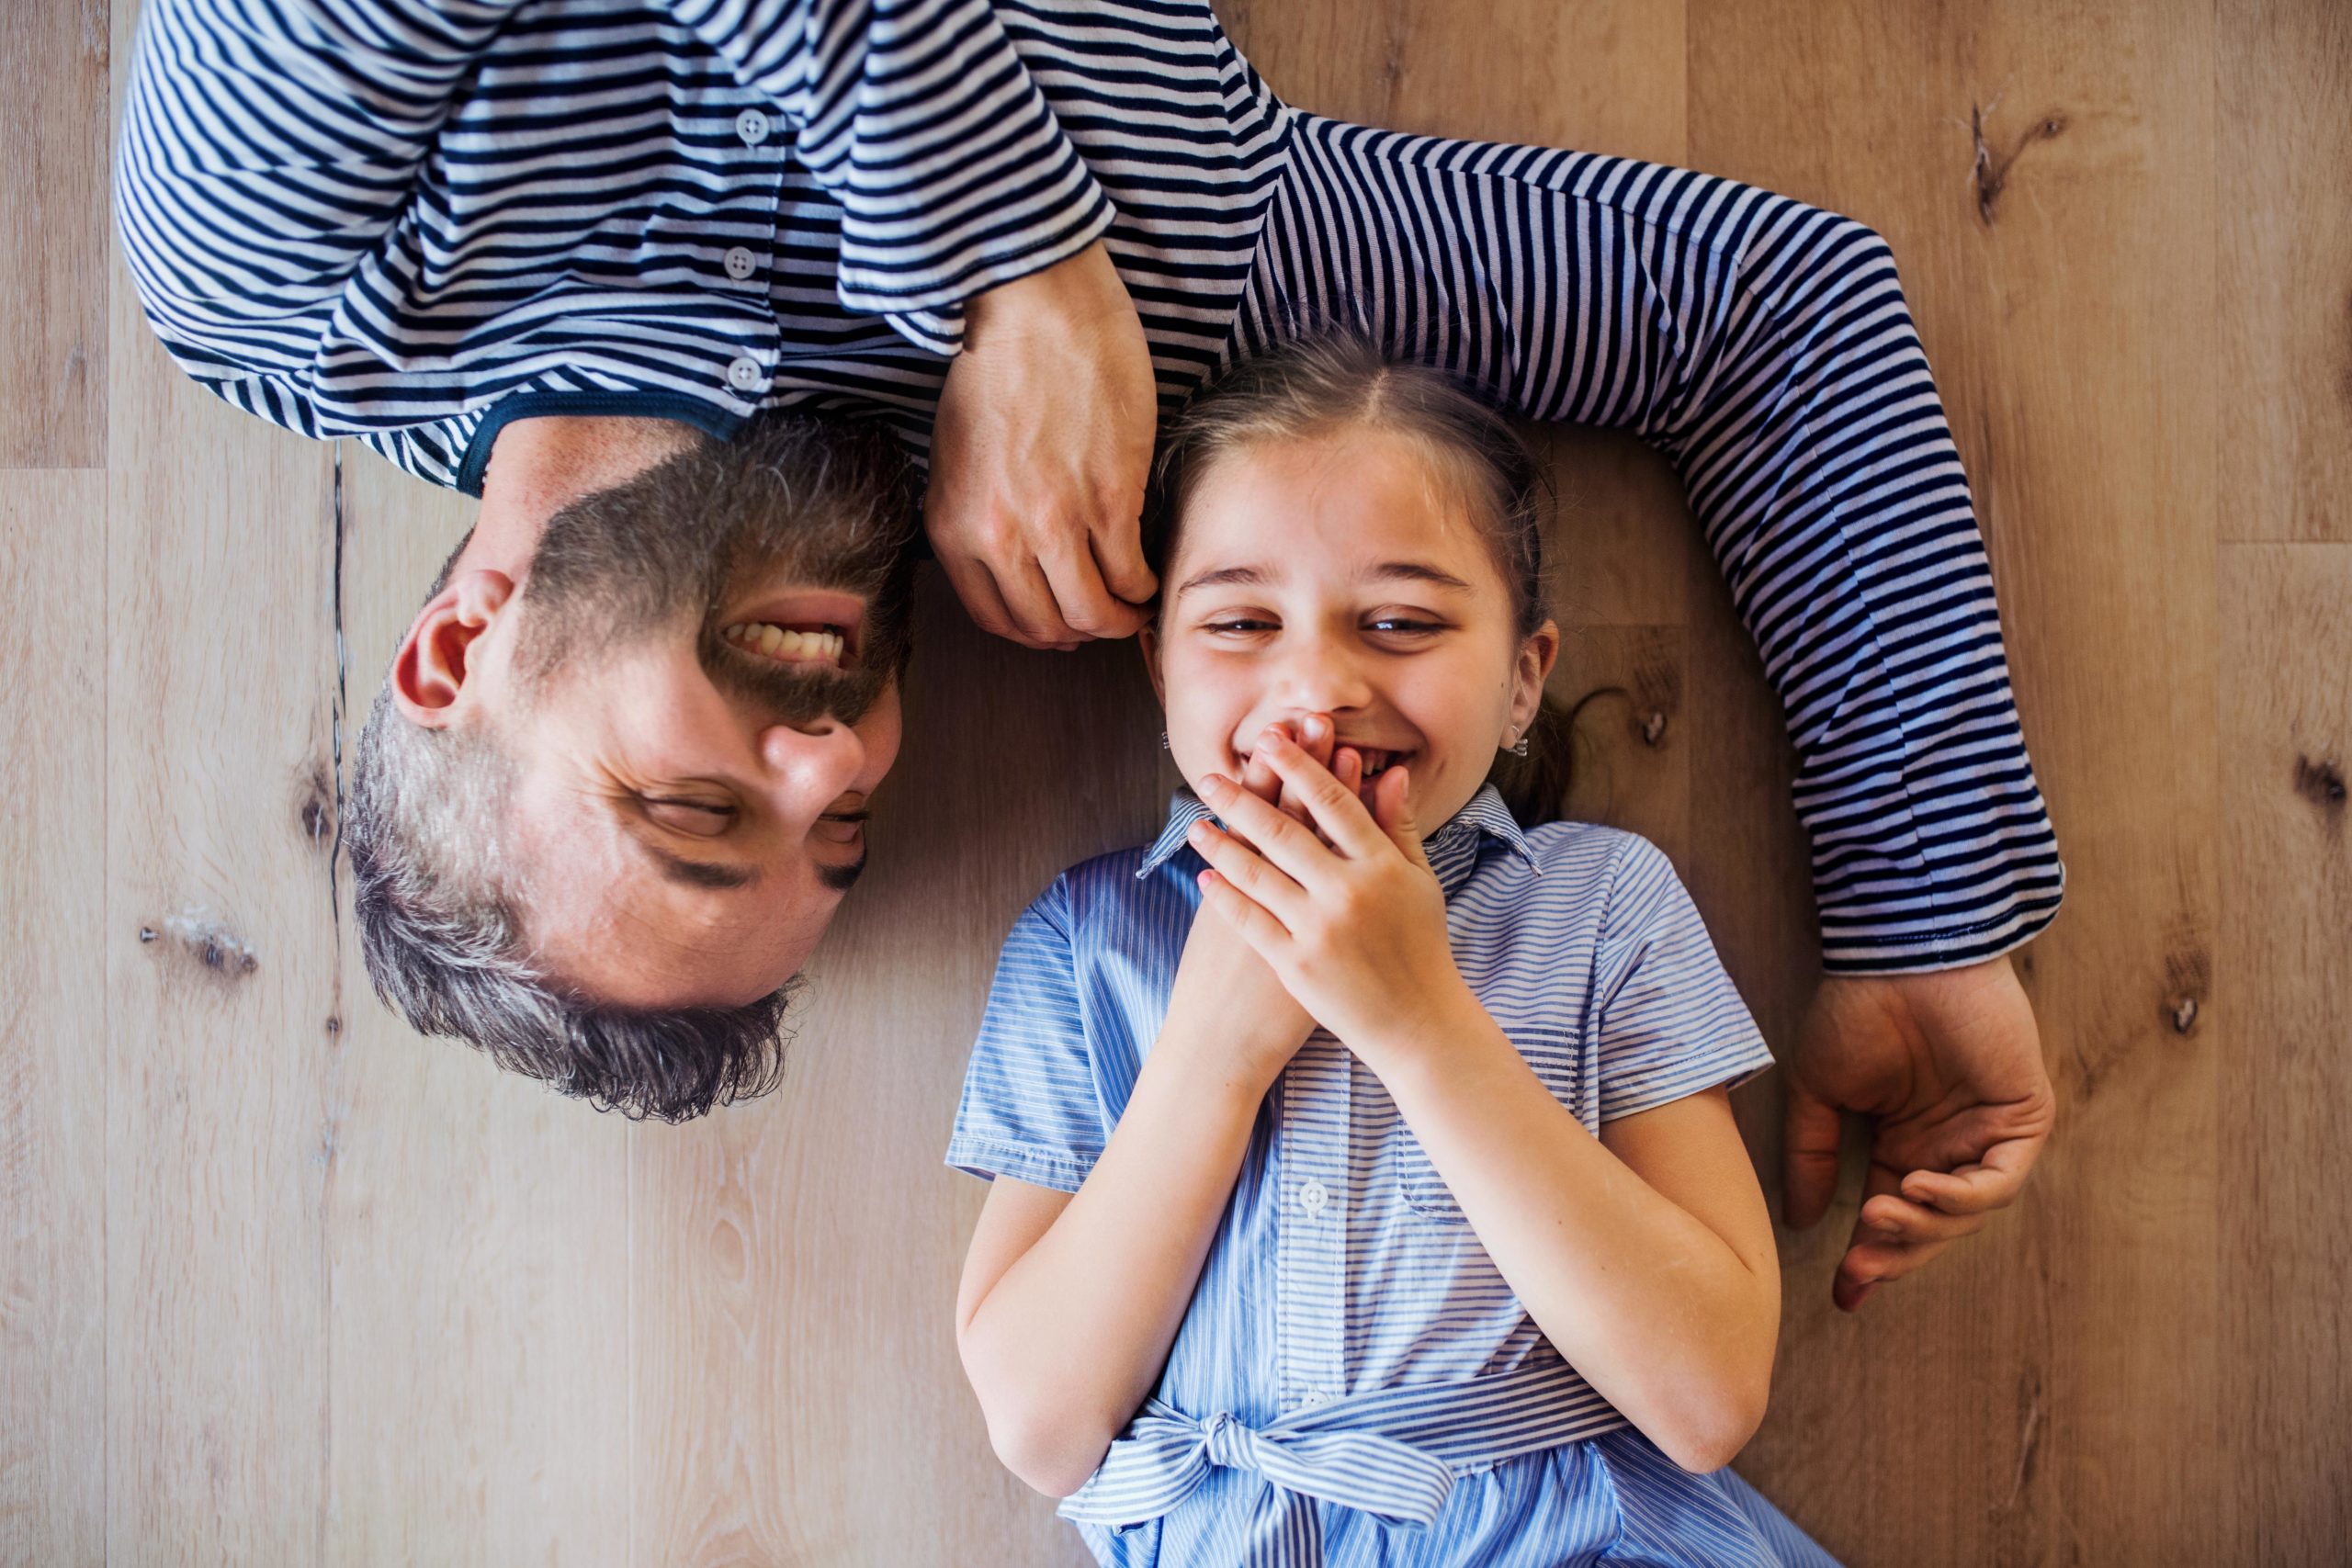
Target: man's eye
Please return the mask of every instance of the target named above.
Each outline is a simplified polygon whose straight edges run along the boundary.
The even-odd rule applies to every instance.
[[[675,831],[699,836],[716,837],[726,832],[733,824],[738,809],[730,804],[671,797],[642,797],[647,817],[650,820]]]

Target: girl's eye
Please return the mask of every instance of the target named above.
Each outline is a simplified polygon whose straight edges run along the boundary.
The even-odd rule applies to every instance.
[[[1204,629],[1215,634],[1249,635],[1278,629],[1276,622],[1260,617],[1242,615],[1229,615],[1204,623]]]
[[[1397,615],[1380,616],[1370,623],[1371,629],[1385,634],[1402,636],[1426,636],[1444,630],[1443,623]]]
[[[733,825],[738,809],[730,804],[674,797],[640,797],[649,819],[673,830],[697,836],[713,837],[722,835]]]

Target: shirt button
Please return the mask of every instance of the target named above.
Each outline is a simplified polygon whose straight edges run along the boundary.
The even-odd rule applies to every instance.
[[[1320,1387],[1309,1388],[1301,1397],[1300,1404],[1301,1410],[1317,1410],[1331,1402],[1331,1395]]]
[[[735,129],[741,140],[748,145],[758,146],[767,139],[771,129],[768,116],[756,108],[745,108],[736,117]]]
[[[742,246],[736,246],[728,250],[723,255],[723,265],[729,277],[738,281],[749,278],[756,268],[756,260],[752,251]]]
[[[1318,1181],[1309,1179],[1302,1186],[1299,1196],[1301,1204],[1307,1217],[1311,1220],[1317,1218],[1329,1201],[1328,1189]]]
[[[750,356],[739,356],[730,362],[727,370],[727,378],[729,385],[737,390],[749,393],[761,389],[765,378],[760,363]]]

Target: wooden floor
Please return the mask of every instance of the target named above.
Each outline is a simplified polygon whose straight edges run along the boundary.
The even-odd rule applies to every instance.
[[[1056,659],[983,641],[933,589],[910,698],[913,740],[882,800],[876,869],[828,942],[785,1091],[682,1130],[603,1119],[394,1025],[365,989],[334,848],[338,761],[398,633],[468,510],[358,451],[305,443],[220,406],[182,379],[144,331],[107,230],[106,152],[134,17],[128,1],[8,0],[0,76],[14,129],[0,180],[0,567],[10,613],[0,672],[0,1563],[1016,1564],[1078,1562],[1075,1540],[991,1461],[951,1348],[951,1286],[981,1190],[937,1163],[999,932],[1053,870],[1156,826],[1162,787],[1148,692],[1126,648]],[[1235,0],[1227,22],[1278,89],[1305,107],[1400,127],[1603,148],[1724,172],[1860,216],[1894,242],[1978,496],[2009,629],[2018,700],[2071,870],[2067,910],[2025,958],[2064,1114],[2024,1208],[1857,1320],[1827,1310],[1833,1234],[1784,1238],[1789,1298],[1773,1413],[1741,1469],[1853,1564],[2335,1562],[2351,1530],[2352,842],[2352,12],[2338,0]],[[1809,902],[1775,709],[1663,466],[1625,443],[1560,434],[1565,694],[1625,688],[1588,710],[1579,810],[1649,832],[1681,865],[1768,1034],[1785,1042],[1813,973]],[[1760,1160],[1776,1157],[1772,1089],[1742,1107]]]

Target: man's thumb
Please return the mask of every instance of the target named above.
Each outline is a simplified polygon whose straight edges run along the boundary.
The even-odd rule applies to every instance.
[[[1786,1223],[1794,1229],[1807,1228],[1823,1218],[1834,1196],[1838,1174],[1841,1121],[1838,1108],[1810,1092],[1794,1076],[1786,1076],[1783,1157],[1783,1211]]]

